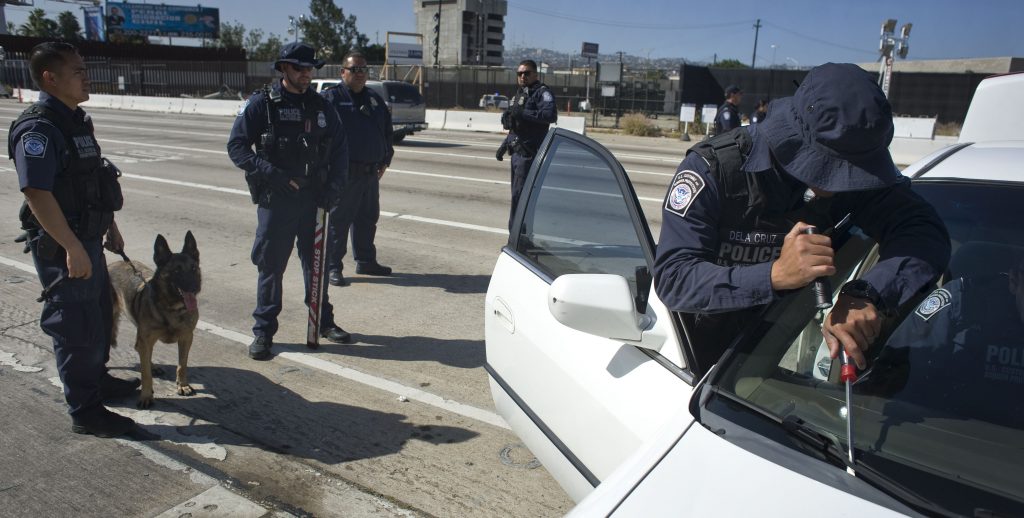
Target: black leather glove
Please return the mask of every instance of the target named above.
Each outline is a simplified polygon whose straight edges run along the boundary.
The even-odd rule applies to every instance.
[[[284,195],[293,196],[297,194],[298,190],[297,184],[293,184],[288,174],[284,171],[271,165],[268,165],[259,169],[260,176],[265,185],[277,192]]]
[[[497,150],[495,156],[498,161],[503,161],[504,155],[507,154],[508,148],[508,144],[507,140],[504,140]]]
[[[342,193],[340,189],[332,188],[325,188],[322,192],[318,194],[316,200],[317,206],[329,211],[336,207],[340,204]]]

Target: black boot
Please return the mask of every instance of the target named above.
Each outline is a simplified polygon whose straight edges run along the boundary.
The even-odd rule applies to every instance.
[[[72,417],[72,432],[79,434],[89,434],[104,438],[116,437],[127,433],[135,428],[135,422],[129,418],[112,412],[103,406],[99,406],[94,409],[89,410]]]
[[[347,344],[352,343],[352,335],[336,325],[332,324],[330,325],[322,326],[320,332],[320,336],[332,342],[340,344]]]
[[[390,276],[392,273],[392,268],[380,264],[376,262],[371,262],[369,263],[357,263],[356,269],[356,273],[359,274],[375,276]]]
[[[250,345],[248,350],[250,358],[257,360],[263,360],[268,359],[271,355],[271,348],[273,344],[271,337],[263,336],[256,336]]]
[[[328,280],[329,284],[333,286],[343,287],[349,285],[349,283],[344,277],[341,270],[331,270],[329,273]]]
[[[105,372],[99,381],[101,397],[104,399],[113,398],[120,398],[133,395],[141,384],[140,379],[134,378],[127,380],[115,377]]]

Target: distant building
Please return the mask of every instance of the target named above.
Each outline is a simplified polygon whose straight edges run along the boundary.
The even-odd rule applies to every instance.
[[[438,60],[442,66],[459,65],[503,66],[505,17],[507,13],[508,4],[507,0],[413,0],[413,6],[416,17],[417,31],[424,35],[424,65],[434,66],[434,15],[438,13],[440,2],[440,27]]]

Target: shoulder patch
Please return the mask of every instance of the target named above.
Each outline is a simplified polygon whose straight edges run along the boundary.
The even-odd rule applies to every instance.
[[[727,121],[730,120],[731,116],[730,112],[729,110],[725,110],[723,113],[722,118]]]
[[[48,140],[44,134],[36,132],[28,132],[22,136],[22,145],[25,156],[38,158],[44,156],[47,148]]]
[[[554,100],[553,95],[548,91],[546,90],[542,92],[542,98],[544,102],[553,102]]]
[[[686,213],[693,202],[705,186],[705,182],[703,178],[693,170],[685,170],[676,174],[672,184],[667,195],[664,207],[667,211],[671,212],[681,217],[685,217]]]
[[[251,96],[249,99],[246,99],[239,109],[237,116],[242,116],[249,105],[251,100]]]
[[[914,313],[923,320],[926,321],[951,304],[952,297],[949,291],[939,288],[930,294],[918,307]]]

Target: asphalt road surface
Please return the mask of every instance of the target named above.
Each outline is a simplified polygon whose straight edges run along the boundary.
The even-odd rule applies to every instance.
[[[38,328],[38,283],[29,258],[13,240],[20,232],[16,214],[22,200],[12,162],[1,163],[0,208],[0,391],[0,515],[173,516],[559,516],[571,509],[572,502],[494,412],[484,366],[483,303],[492,267],[507,238],[510,163],[493,159],[500,135],[435,131],[419,133],[396,147],[396,158],[381,184],[382,215],[376,239],[379,261],[396,269],[392,277],[357,276],[351,256],[345,259],[349,287],[329,289],[337,322],[358,340],[354,345],[325,345],[315,352],[305,348],[306,313],[299,265],[294,253],[285,281],[284,305],[272,361],[258,362],[248,359],[257,274],[250,257],[256,218],[240,171],[230,163],[225,147],[232,119],[90,109],[104,154],[123,170],[124,209],[116,215],[130,258],[152,264],[154,238],[160,233],[179,251],[187,229],[198,239],[203,275],[199,327],[189,360],[194,397],[177,396],[174,391],[175,345],[157,344],[153,360],[167,372],[155,380],[156,403],[147,411],[136,410],[134,398],[110,405],[140,423],[145,433],[133,439],[106,440],[71,434],[49,340]],[[663,139],[639,139],[597,135],[627,169],[656,238],[660,224],[660,201],[688,143]],[[133,327],[124,321],[110,364],[118,377],[138,376],[138,357],[132,347]],[[6,128],[26,105],[0,101],[0,128]]]

